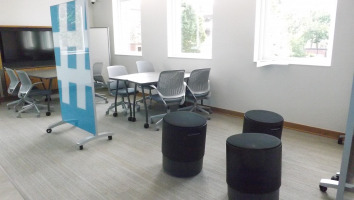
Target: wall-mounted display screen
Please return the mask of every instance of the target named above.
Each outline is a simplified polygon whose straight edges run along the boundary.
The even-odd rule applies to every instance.
[[[51,28],[0,28],[0,48],[3,66],[11,68],[32,67],[44,66],[48,66],[55,65],[55,61],[53,39],[52,32]]]

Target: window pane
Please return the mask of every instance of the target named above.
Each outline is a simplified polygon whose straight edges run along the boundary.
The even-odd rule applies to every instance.
[[[169,56],[188,57],[211,57],[212,47],[212,32],[213,10],[213,0],[170,0],[169,25]]]
[[[115,52],[116,54],[135,55],[141,55],[142,48],[141,45],[141,11],[140,0],[114,0],[118,2],[114,5],[113,13],[114,20]]]
[[[260,30],[259,35],[259,42],[260,54],[262,60],[276,59],[289,60],[310,59],[326,59],[331,57],[331,52],[333,36],[333,29],[335,18],[334,11],[336,0],[265,0],[258,12],[264,12],[259,15],[261,21],[258,25]]]

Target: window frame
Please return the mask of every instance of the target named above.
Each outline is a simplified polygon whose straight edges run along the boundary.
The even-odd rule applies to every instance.
[[[119,38],[121,33],[123,33],[119,30],[124,30],[124,29],[120,22],[122,19],[122,14],[120,10],[120,4],[122,0],[112,0],[112,8],[113,22],[113,26],[114,46],[114,54],[117,55],[136,56],[142,56],[142,50],[143,52],[142,45],[142,44],[141,45],[141,51],[123,51],[123,50],[119,48],[120,43],[118,38]],[[142,43],[142,32],[141,25],[140,26],[141,43]],[[140,10],[140,22],[141,20],[141,8]],[[140,9],[141,7],[141,1],[140,3]]]
[[[270,1],[266,0],[258,0],[256,3],[255,31],[254,46],[254,56],[253,61],[257,63],[257,67],[261,67],[271,65],[300,65],[319,66],[330,67],[332,64],[332,60],[333,46],[335,26],[337,5],[338,0],[334,0],[334,5],[331,11],[331,21],[329,29],[329,33],[327,49],[327,54],[326,58],[298,58],[289,56],[285,59],[281,58],[270,59],[264,58],[265,50],[264,46],[265,37],[263,36],[265,32],[267,7]]]
[[[206,53],[185,53],[181,52],[181,34],[176,34],[180,32],[181,28],[181,14],[180,16],[181,11],[180,8],[181,0],[167,0],[167,43],[168,57],[175,58],[181,58],[202,59],[212,59],[212,41],[211,44],[210,52]],[[213,38],[213,34],[211,34],[211,41]]]

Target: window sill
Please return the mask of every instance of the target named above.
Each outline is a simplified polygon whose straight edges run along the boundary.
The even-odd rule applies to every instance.
[[[279,65],[283,66],[290,65],[298,65],[311,66],[330,67],[331,65],[331,61],[329,60],[325,60],[321,59],[319,60],[271,60],[253,61],[257,63],[257,67],[261,67],[273,65]]]
[[[191,54],[169,54],[168,57],[171,58],[181,58],[196,59],[212,59],[212,56],[211,55],[207,55]]]
[[[140,53],[126,52],[120,52],[118,53],[114,53],[114,55],[121,56],[142,56],[142,55],[141,51]]]

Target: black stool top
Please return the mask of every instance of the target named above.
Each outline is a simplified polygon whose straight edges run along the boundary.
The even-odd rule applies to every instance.
[[[247,111],[244,116],[249,119],[260,123],[278,125],[282,125],[282,124],[284,120],[282,116],[274,112],[263,110],[249,110],[251,111]]]
[[[270,149],[277,147],[281,144],[281,140],[276,137],[267,134],[259,133],[249,133],[245,134],[239,134],[228,137],[226,141],[227,143],[228,144],[238,148],[247,149],[259,150]]]
[[[197,127],[204,126],[206,123],[206,119],[202,116],[196,113],[185,111],[175,111],[177,112],[172,112],[165,115],[163,119],[164,121],[165,122],[171,125],[179,127]]]

